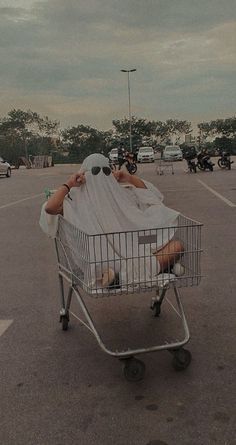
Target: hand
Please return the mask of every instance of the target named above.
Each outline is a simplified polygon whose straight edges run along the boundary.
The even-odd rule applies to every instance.
[[[131,184],[132,185],[137,188],[147,188],[145,184],[139,177],[135,175],[131,175],[131,174],[124,170],[117,170],[112,172],[114,176],[117,180],[118,182]]]
[[[131,174],[124,170],[115,170],[112,172],[114,177],[115,177],[118,182],[128,182],[129,184],[131,176]]]
[[[73,174],[68,180],[67,183],[70,188],[74,187],[78,187],[83,184],[84,184],[86,180],[85,179],[85,174],[83,173],[75,173],[77,174]]]

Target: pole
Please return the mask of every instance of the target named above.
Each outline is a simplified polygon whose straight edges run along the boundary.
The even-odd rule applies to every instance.
[[[128,95],[129,111],[129,130],[130,146],[130,152],[132,152],[132,125],[131,108],[130,91],[130,71],[128,71]]]
[[[130,148],[130,152],[132,152],[132,124],[131,107],[131,103],[130,86],[130,73],[136,71],[136,69],[125,70],[123,69],[120,71],[123,72],[127,73],[128,79],[128,97],[129,115],[129,130]]]

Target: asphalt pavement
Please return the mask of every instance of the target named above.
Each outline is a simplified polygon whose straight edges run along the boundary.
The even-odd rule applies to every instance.
[[[144,354],[140,357],[146,365],[145,378],[140,382],[128,382],[124,377],[120,361],[104,353],[91,333],[72,315],[69,331],[63,332],[59,320],[60,300],[55,249],[54,244],[41,230],[38,223],[41,206],[45,199],[44,188],[56,189],[79,167],[71,165],[57,165],[52,168],[28,170],[22,167],[18,170],[13,170],[11,178],[0,178],[0,348],[1,390],[0,445],[142,445],[236,445],[235,413],[236,381],[235,377],[236,361],[235,333],[236,285],[235,263],[236,249],[236,158],[234,163],[231,171],[223,171],[216,166],[214,172],[187,173],[185,161],[174,163],[174,175],[166,168],[162,176],[157,173],[157,163],[138,165],[138,174],[156,185],[164,194],[165,204],[198,221],[203,222],[202,243],[204,251],[202,258],[202,280],[199,286],[181,289],[182,299],[191,335],[188,347],[192,354],[192,362],[186,370],[177,373],[171,365],[172,357],[167,351]],[[156,344],[159,338],[173,338],[179,334],[178,318],[165,302],[160,318],[153,317],[149,295],[132,295],[113,298],[88,299],[88,304],[95,322],[108,344],[124,347]],[[77,304],[73,301],[72,312],[81,315]]]

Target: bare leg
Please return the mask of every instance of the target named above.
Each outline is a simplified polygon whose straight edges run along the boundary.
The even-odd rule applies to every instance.
[[[153,254],[157,257],[160,265],[160,272],[164,272],[163,271],[170,268],[170,266],[174,265],[176,261],[180,258],[181,253],[185,252],[184,251],[184,247],[181,241],[177,240],[171,240],[170,242],[157,252]],[[104,272],[100,281],[100,285],[103,287],[107,287],[112,283],[113,283],[115,277],[115,273],[113,269],[109,268],[108,269],[108,270]]]
[[[115,274],[113,270],[114,269],[109,268],[108,270],[103,273],[101,282],[102,286],[102,287],[106,287],[110,285],[114,280]]]
[[[155,254],[159,262],[160,266],[160,271],[162,272],[166,269],[170,268],[170,266],[174,264],[179,258],[181,253],[184,252],[184,247],[180,240],[172,240],[160,250],[157,252]]]

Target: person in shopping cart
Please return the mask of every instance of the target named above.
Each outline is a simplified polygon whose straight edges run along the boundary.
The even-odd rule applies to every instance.
[[[68,178],[47,201],[43,207],[41,217],[44,221],[41,226],[45,225],[45,220],[49,221],[46,215],[56,215],[61,214],[71,223],[86,233],[93,234],[102,234],[114,232],[134,231],[159,227],[167,227],[168,237],[161,239],[155,254],[158,264],[158,272],[163,272],[173,264],[183,251],[183,246],[181,242],[170,238],[171,229],[176,223],[179,213],[163,204],[163,196],[156,187],[135,175],[130,174],[126,170],[111,171],[109,160],[100,154],[92,154],[85,159],[79,171]],[[110,268],[103,277],[103,285],[107,286],[115,276]]]

